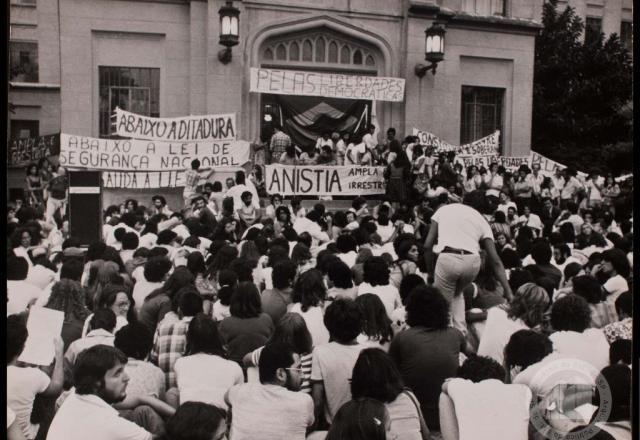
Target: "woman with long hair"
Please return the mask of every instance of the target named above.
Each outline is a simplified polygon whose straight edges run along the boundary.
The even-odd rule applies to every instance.
[[[104,287],[109,284],[122,284],[123,280],[119,273],[119,268],[116,263],[100,259],[92,262],[90,266],[89,273],[87,280],[87,305],[90,309],[95,310],[101,297],[101,293]]]
[[[198,314],[190,321],[186,336],[186,353],[174,363],[174,367],[180,399],[180,403],[195,401],[211,404],[227,411],[227,405],[224,398],[226,392],[234,385],[244,383],[244,376],[241,368],[237,363],[226,359],[225,353],[220,339],[216,323],[209,317],[203,314]]]
[[[290,345],[295,353],[300,355],[302,375],[301,392],[311,393],[311,379],[312,355],[313,343],[312,338],[305,321],[303,317],[297,313],[288,312],[280,318],[276,324],[274,332],[268,343],[281,342]],[[244,366],[248,368],[255,367],[259,367],[260,355],[264,346],[251,352],[244,356],[243,361]]]
[[[147,327],[150,331],[155,332],[156,328],[165,315],[171,311],[172,307],[172,302],[175,296],[180,289],[186,286],[194,286],[195,278],[188,268],[182,266],[175,269],[173,273],[167,279],[162,287],[151,292],[145,299],[138,314],[138,320]]]
[[[283,165],[298,165],[299,161],[296,152],[296,146],[292,144],[287,146],[285,150],[279,158],[278,157],[278,162]]]
[[[358,287],[358,295],[369,293],[373,293],[380,297],[385,307],[388,316],[391,317],[394,310],[402,304],[398,289],[390,282],[390,269],[385,260],[381,257],[373,256],[364,262],[363,282]]]
[[[397,246],[397,254],[398,258],[395,262],[390,274],[390,282],[397,288],[399,288],[403,278],[407,275],[419,272],[417,264],[419,256],[417,244],[413,239],[403,239]]]
[[[94,311],[102,309],[109,309],[113,311],[116,317],[116,325],[113,333],[115,334],[119,329],[130,323],[138,322],[134,309],[134,301],[132,297],[131,292],[124,284],[113,283],[115,284],[108,284],[102,289],[99,301],[96,304]],[[90,314],[86,319],[82,331],[82,338],[90,331],[89,324],[94,314]]]
[[[274,331],[274,325],[269,315],[262,312],[260,297],[257,287],[251,282],[240,282],[231,297],[230,308],[230,316],[219,322],[219,330],[221,339],[226,347],[229,359],[241,363],[244,356],[248,353],[265,344]]]
[[[386,436],[390,428],[390,421],[389,414],[384,404],[377,400],[370,398],[358,398],[350,401],[346,403],[338,410],[325,440],[390,440],[394,437]]]
[[[400,372],[389,355],[377,348],[366,348],[360,354],[353,369],[351,384],[351,391],[353,399],[366,398],[372,398],[384,403],[390,417],[390,430],[392,434],[391,438],[407,440],[426,440],[430,438],[429,431],[424,420],[416,397],[409,389],[405,388]]]
[[[206,315],[210,315],[212,306],[216,298],[216,290],[213,282],[204,275],[207,271],[202,253],[198,252],[192,252],[187,257],[187,264],[186,266],[195,278],[194,281],[195,286],[203,299],[203,310]]]
[[[379,297],[373,294],[365,294],[357,297],[356,302],[362,315],[362,333],[357,337],[357,342],[364,345],[382,349],[386,352],[388,352],[393,334],[391,324],[391,320],[387,315],[383,304]]]
[[[43,307],[64,312],[64,317],[61,334],[64,345],[64,351],[74,341],[82,337],[84,322],[91,313],[86,306],[85,292],[79,282],[68,279],[62,279],[52,286],[51,293],[47,302]]]
[[[292,297],[293,303],[289,311],[301,315],[304,319],[312,336],[314,347],[329,342],[329,333],[325,325],[323,320],[325,304],[327,293],[322,274],[318,269],[310,269],[300,275],[295,284]]]
[[[40,171],[36,163],[27,165],[25,182],[26,186],[26,196],[29,205],[38,207],[43,204],[43,190],[42,179],[40,175]]]
[[[207,269],[206,276],[210,279],[217,280],[218,273],[222,270],[227,269],[232,261],[238,257],[239,253],[236,247],[225,243],[223,246],[218,248],[214,255],[212,252],[213,258]]]
[[[237,233],[238,229],[238,223],[234,217],[230,216],[224,216],[219,222],[213,234],[213,240],[224,240],[234,245],[239,242],[239,238]]]

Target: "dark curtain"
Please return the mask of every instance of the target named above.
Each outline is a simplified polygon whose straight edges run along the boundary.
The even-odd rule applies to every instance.
[[[305,150],[314,146],[318,138],[325,132],[350,132],[353,139],[354,132],[362,133],[370,121],[371,101],[330,98],[322,97],[285,95],[275,95],[274,98],[282,113],[283,126],[284,130],[292,139],[293,143]]]

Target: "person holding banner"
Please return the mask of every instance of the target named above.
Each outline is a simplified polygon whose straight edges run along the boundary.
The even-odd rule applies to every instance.
[[[197,193],[197,189],[201,179],[207,179],[212,174],[213,170],[209,167],[200,169],[201,162],[197,159],[194,159],[191,163],[190,169],[187,169],[184,174],[185,184],[183,194],[184,204],[185,208],[189,208],[191,204],[191,200]],[[207,171],[206,175],[202,174]]]

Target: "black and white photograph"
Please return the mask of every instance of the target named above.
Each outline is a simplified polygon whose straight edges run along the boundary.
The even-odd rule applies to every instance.
[[[633,347],[633,155],[634,0],[5,0],[6,146],[6,439],[17,440],[631,440],[637,437],[638,354]]]

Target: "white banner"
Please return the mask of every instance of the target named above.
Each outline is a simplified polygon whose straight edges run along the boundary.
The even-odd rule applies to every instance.
[[[499,141],[500,131],[498,130],[491,134],[468,144],[464,144],[459,146],[451,144],[439,138],[432,133],[415,128],[413,128],[413,136],[418,136],[420,145],[434,147],[437,153],[448,152],[452,151],[458,154],[467,155],[489,155],[493,154],[497,155],[499,152]]]
[[[120,136],[141,139],[176,142],[236,140],[236,122],[235,113],[212,115],[205,115],[170,118],[154,118],[132,113],[116,107],[115,123],[116,133]]]
[[[265,175],[266,190],[270,194],[293,195],[351,195],[384,194],[386,185],[383,175],[385,167],[349,166],[301,166],[279,165],[267,165]]]
[[[140,140],[133,139],[129,140],[103,139],[72,135],[62,133],[59,161],[61,165],[71,168],[80,169],[127,171],[155,171],[184,170],[189,167],[192,160],[199,159],[202,167],[241,166],[250,160],[250,143],[246,141],[208,141],[187,143]]]
[[[179,188],[184,187],[185,183],[184,178],[184,169],[177,171],[155,172],[103,171],[102,176],[103,188],[149,189],[164,188]],[[231,173],[244,169],[240,167],[214,167],[214,173],[210,180],[211,181],[219,180],[224,181],[224,179],[216,173]]]
[[[250,68],[250,92],[290,95],[321,96],[325,97],[400,102],[404,100],[405,80],[401,78],[351,75],[343,74],[302,71],[259,68]]]

